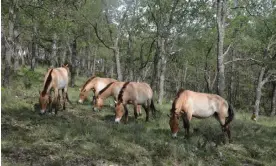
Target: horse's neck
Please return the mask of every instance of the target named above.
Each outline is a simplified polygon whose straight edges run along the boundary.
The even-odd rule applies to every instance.
[[[90,82],[83,88],[87,90],[85,91],[90,91],[93,87],[95,90],[95,83],[92,81]]]
[[[112,84],[109,88],[104,91],[101,95],[101,97],[105,99],[106,98],[112,95],[113,95],[113,86]]]

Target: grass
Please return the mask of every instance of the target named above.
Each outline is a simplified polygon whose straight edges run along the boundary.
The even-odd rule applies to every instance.
[[[36,111],[36,105],[38,101],[38,91],[42,84],[44,69],[41,68],[31,75],[31,85],[24,86],[24,71],[19,73],[15,78],[11,87],[7,89],[1,88],[2,109],[1,124],[2,133],[1,138],[1,145],[2,165],[275,165],[276,131],[276,118],[264,117],[260,117],[257,123],[250,120],[250,115],[246,113],[237,112],[232,127],[233,143],[224,145],[222,144],[221,131],[217,121],[213,118],[203,120],[193,119],[191,123],[192,131],[190,140],[184,137],[184,129],[181,130],[177,139],[170,138],[170,131],[166,114],[169,112],[170,104],[166,104],[157,108],[160,112],[157,119],[150,118],[150,122],[145,122],[145,113],[135,122],[133,118],[133,111],[130,111],[130,118],[128,124],[114,124],[114,109],[111,105],[111,100],[106,102],[106,107],[100,112],[93,112],[88,101],[82,105],[77,104],[79,88],[85,80],[85,78],[78,78],[76,83],[78,87],[69,89],[69,97],[74,104],[68,106],[66,111],[59,111],[58,115],[47,114],[41,117]]]

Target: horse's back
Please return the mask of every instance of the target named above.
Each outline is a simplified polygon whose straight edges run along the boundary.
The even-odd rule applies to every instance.
[[[186,98],[185,105],[188,108],[192,111],[194,116],[203,117],[208,117],[214,114],[215,113],[220,113],[222,110],[224,113],[226,108],[227,110],[228,106],[227,101],[218,95],[214,94],[201,93],[187,90],[183,92]]]
[[[61,67],[53,69],[52,75],[54,83],[58,88],[59,89],[63,89],[67,87],[69,82],[69,74],[67,69],[63,67]]]
[[[132,96],[133,100],[137,100],[137,101],[142,103],[143,101],[152,99],[153,93],[153,92],[149,84],[142,82],[130,82],[127,88],[126,89],[128,90],[126,90],[129,95]]]

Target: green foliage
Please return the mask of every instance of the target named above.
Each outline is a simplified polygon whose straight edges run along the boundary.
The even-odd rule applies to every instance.
[[[41,74],[26,68],[22,68],[21,71],[24,78],[23,81],[25,88],[29,89],[29,87],[30,89],[33,83],[37,83],[38,81],[39,79],[40,81],[41,75]]]

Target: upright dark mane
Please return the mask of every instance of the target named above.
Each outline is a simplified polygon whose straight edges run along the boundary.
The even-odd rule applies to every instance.
[[[121,89],[118,96],[118,101],[121,102],[123,101],[123,94],[125,89],[130,82],[126,82]]]
[[[175,111],[176,108],[175,107],[177,100],[180,96],[185,90],[181,88],[177,93],[177,94],[173,102],[171,111]]]
[[[89,78],[82,87],[81,91],[83,91],[86,85],[96,77],[97,76],[93,76]]]
[[[54,69],[50,69],[50,71],[47,78],[45,83],[44,86],[42,93],[42,97],[43,96],[47,93],[47,90],[52,80],[52,78],[51,74],[53,70]]]
[[[114,82],[109,83],[105,88],[104,88],[100,91],[99,91],[98,95],[100,95],[111,86]]]

